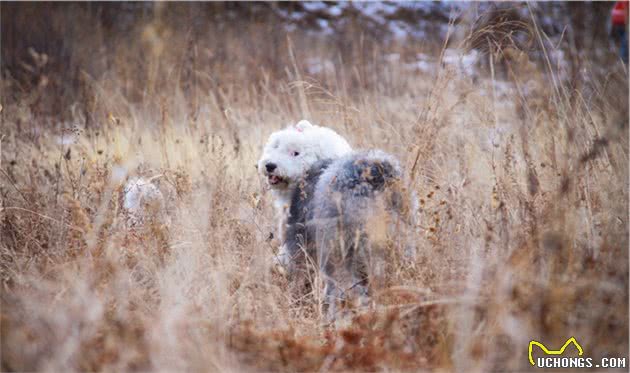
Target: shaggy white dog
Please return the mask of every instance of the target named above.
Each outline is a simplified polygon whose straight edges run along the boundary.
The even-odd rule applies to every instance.
[[[293,193],[308,169],[312,167],[316,162],[326,159],[336,159],[351,152],[352,148],[344,138],[331,129],[315,125],[306,120],[302,120],[294,125],[273,133],[269,138],[257,166],[259,173],[265,177],[271,190],[278,219],[278,237],[284,244],[287,214]],[[286,265],[288,259],[283,245],[276,260]]]
[[[141,228],[146,222],[150,220],[168,224],[170,220],[165,210],[165,199],[159,188],[153,184],[152,179],[147,179],[140,177],[133,177],[125,185],[123,191],[123,208],[126,218],[126,224],[128,228]]]
[[[275,207],[279,210],[283,210],[287,207],[296,184],[310,167],[318,161],[325,159],[335,159],[351,152],[352,148],[344,138],[331,129],[315,125],[306,120],[302,120],[294,125],[273,133],[269,138],[257,167],[259,172],[266,177],[274,198]]]
[[[279,216],[279,237],[282,245],[276,261],[288,271],[293,283],[299,284],[308,270],[307,262],[315,263],[325,284],[324,302],[331,320],[336,318],[336,304],[351,299],[355,299],[365,305],[372,286],[385,284],[395,255],[391,248],[403,248],[402,256],[409,260],[414,257],[415,247],[407,247],[410,242],[408,235],[414,231],[416,209],[413,196],[403,184],[402,171],[396,158],[379,150],[353,151],[345,140],[332,130],[302,122],[271,135],[257,167],[260,173],[265,176],[273,194],[275,206]]]

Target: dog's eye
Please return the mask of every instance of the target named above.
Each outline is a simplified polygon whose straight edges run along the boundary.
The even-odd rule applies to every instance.
[[[295,151],[291,154],[294,156],[298,156],[301,154],[299,152]]]

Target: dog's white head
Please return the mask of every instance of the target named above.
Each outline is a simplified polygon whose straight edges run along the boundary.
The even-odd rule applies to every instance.
[[[264,148],[262,156],[258,162],[257,168],[260,174],[266,177],[268,183],[272,190],[281,191],[286,190],[290,191],[310,167],[320,160],[329,158],[334,159],[349,153],[352,149],[344,138],[331,129],[314,125],[303,119],[295,125],[273,133],[269,138]]]

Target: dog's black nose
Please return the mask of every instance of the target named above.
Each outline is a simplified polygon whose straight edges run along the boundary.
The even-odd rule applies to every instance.
[[[278,166],[274,163],[266,163],[265,167],[268,173],[269,172],[273,172],[277,167]]]

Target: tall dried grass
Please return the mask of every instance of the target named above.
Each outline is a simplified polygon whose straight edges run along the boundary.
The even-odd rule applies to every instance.
[[[618,61],[589,65],[583,56],[579,81],[563,78],[562,68],[547,57],[535,62],[515,45],[502,46],[486,56],[489,74],[466,75],[455,65],[438,62],[430,73],[405,69],[402,61],[418,52],[444,58],[443,40],[416,45],[379,42],[348,31],[335,46],[319,36],[297,31],[288,36],[267,18],[181,29],[182,19],[200,20],[191,12],[156,11],[116,35],[80,8],[55,4],[51,9],[52,28],[64,35],[61,55],[34,49],[20,57],[25,68],[18,73],[3,70],[0,178],[0,242],[2,369],[26,371],[159,370],[239,371],[244,370],[390,370],[521,371],[529,367],[525,347],[531,338],[556,346],[575,335],[589,356],[626,356],[628,345],[628,69]],[[419,251],[416,261],[399,263],[391,287],[375,295],[373,305],[339,329],[326,326],[314,298],[294,299],[284,278],[270,270],[276,245],[271,200],[253,168],[267,134],[303,117],[338,130],[356,147],[378,147],[393,153],[405,162],[410,184],[419,196],[421,218],[414,239]],[[128,229],[121,205],[121,186],[131,176],[152,177],[164,195],[169,220],[155,219],[141,227]],[[552,54],[545,36],[531,23],[535,51],[545,57]],[[306,64],[310,57],[331,61],[318,73],[309,73]],[[501,52],[511,56],[501,68],[494,63]],[[391,63],[381,56],[397,52],[402,60]],[[484,34],[467,37],[481,43]]]

